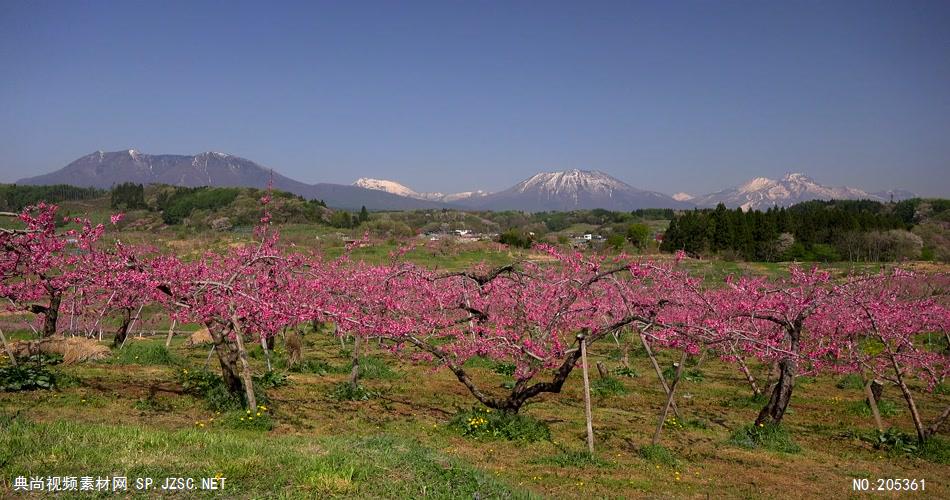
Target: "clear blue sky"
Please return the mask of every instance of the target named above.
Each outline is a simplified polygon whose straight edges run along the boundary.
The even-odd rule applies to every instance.
[[[90,151],[134,148],[147,153],[194,153],[210,150],[239,154],[302,181],[348,183],[360,176],[394,179],[420,190],[502,189],[540,170],[586,168],[603,170],[635,186],[667,192],[709,193],[752,178],[800,170],[827,184],[876,189],[899,187],[927,195],[950,196],[950,1],[921,1],[483,2],[141,2],[0,0],[0,181],[51,171]]]

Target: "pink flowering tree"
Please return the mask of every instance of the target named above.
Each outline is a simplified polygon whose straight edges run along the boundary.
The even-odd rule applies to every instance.
[[[151,261],[153,277],[159,284],[156,288],[166,295],[175,308],[173,315],[182,322],[190,321],[204,324],[211,334],[226,386],[234,395],[243,395],[250,408],[257,406],[245,342],[269,338],[278,334],[285,327],[308,320],[305,309],[300,306],[304,281],[300,277],[304,262],[303,257],[292,252],[285,252],[279,246],[279,234],[269,227],[270,219],[266,212],[254,234],[254,241],[229,250],[226,254],[208,252],[195,262],[185,263],[171,257],[160,257]],[[262,200],[265,206],[269,199],[266,195]]]
[[[870,371],[878,378],[891,382],[898,387],[910,413],[918,439],[922,443],[938,432],[950,417],[950,404],[929,425],[925,424],[914,395],[914,385],[929,393],[950,374],[950,356],[946,350],[931,349],[924,342],[926,332],[950,332],[950,310],[946,305],[947,275],[926,276],[897,269],[890,273],[853,278],[840,287],[839,295],[834,312],[827,319],[834,332],[827,340],[841,346],[838,369],[856,372]],[[877,411],[873,395],[869,395],[869,401]],[[920,384],[912,384],[912,379],[917,379]]]
[[[491,408],[515,413],[531,398],[544,393],[558,393],[580,358],[579,338],[590,344],[631,324],[646,328],[656,323],[658,315],[670,302],[659,289],[665,281],[657,278],[669,271],[659,266],[593,257],[587,258],[577,253],[563,253],[551,247],[539,246],[552,258],[551,262],[539,263],[526,262],[490,269],[481,265],[467,272],[441,273],[409,264],[394,264],[367,270],[371,278],[357,278],[363,288],[360,292],[368,303],[363,309],[350,313],[341,326],[383,337],[396,351],[411,346],[419,359],[433,359],[447,367],[478,401]],[[515,383],[507,394],[496,395],[481,387],[464,368],[465,361],[477,356],[515,364]]]
[[[67,218],[63,221],[78,226],[61,231],[56,230],[58,206],[41,203],[35,206],[27,207],[19,214],[3,214],[9,217],[15,215],[21,228],[0,230],[0,297],[4,298],[9,310],[28,311],[42,318],[41,336],[47,337],[55,334],[61,307],[65,296],[70,290],[88,283],[97,251],[95,244],[104,231],[104,225],[93,225],[88,219]]]
[[[805,372],[813,372],[821,367],[812,361],[824,359],[827,349],[834,349],[834,345],[823,341],[827,333],[820,318],[827,312],[830,300],[834,294],[834,287],[829,273],[815,268],[808,271],[792,266],[789,278],[774,280],[744,277],[728,281],[728,287],[716,299],[716,307],[723,321],[720,327],[726,336],[734,339],[734,357],[752,355],[766,362],[774,362],[777,366],[777,379],[768,392],[768,401],[755,420],[756,425],[767,423],[780,424],[791,400],[796,377]]]

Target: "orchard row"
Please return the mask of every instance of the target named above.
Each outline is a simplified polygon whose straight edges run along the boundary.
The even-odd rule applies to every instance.
[[[486,407],[516,413],[529,400],[545,393],[558,393],[581,358],[581,347],[628,330],[639,337],[655,362],[651,347],[678,350],[683,358],[703,352],[734,364],[755,393],[767,392],[767,402],[756,417],[755,424],[779,424],[789,406],[797,375],[826,373],[859,373],[865,380],[886,380],[900,388],[921,442],[930,438],[950,417],[950,407],[929,419],[918,411],[914,392],[934,389],[950,372],[948,351],[922,342],[922,333],[933,332],[946,339],[950,328],[946,274],[917,274],[901,270],[834,278],[825,270],[790,267],[786,278],[733,277],[714,283],[689,274],[677,261],[665,262],[581,254],[539,244],[535,249],[545,258],[493,268],[477,266],[463,272],[439,272],[403,261],[407,247],[393,253],[388,264],[370,265],[344,256],[332,260],[282,244],[265,211],[250,243],[188,261],[147,248],[99,242],[106,228],[83,219],[69,219],[71,230],[57,230],[57,206],[42,204],[8,216],[20,220],[15,229],[0,229],[0,296],[9,310],[36,314],[38,336],[54,336],[63,309],[90,335],[102,325],[102,318],[118,314],[122,319],[114,340],[121,346],[137,310],[159,307],[177,322],[203,324],[211,333],[225,384],[251,407],[256,407],[246,344],[266,341],[289,328],[316,322],[333,323],[336,334],[377,341],[397,355],[446,367]],[[477,356],[515,365],[515,384],[502,396],[480,386],[465,369],[465,361]],[[746,364],[752,359],[773,365],[778,373],[770,387],[759,387]],[[664,382],[669,410],[675,389]]]

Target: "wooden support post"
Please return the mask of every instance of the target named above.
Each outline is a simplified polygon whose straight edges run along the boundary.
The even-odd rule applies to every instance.
[[[672,404],[676,387],[681,378],[683,368],[687,359],[688,353],[684,350],[677,368],[675,376],[670,385],[670,390],[666,402],[662,411],[660,417],[652,442],[653,446],[658,444],[664,423]]]
[[[585,405],[586,428],[587,436],[587,443],[589,454],[594,454],[594,439],[592,425],[592,415],[590,397],[590,390],[586,344],[585,334],[581,334],[577,336],[580,343],[581,355]]]
[[[18,366],[15,356],[13,352],[6,339],[2,329],[0,329],[0,341],[2,341],[3,346],[11,362],[14,367]]]
[[[165,344],[166,348],[170,347],[175,331],[175,329],[177,325],[177,320],[173,320],[171,325],[169,329]]]

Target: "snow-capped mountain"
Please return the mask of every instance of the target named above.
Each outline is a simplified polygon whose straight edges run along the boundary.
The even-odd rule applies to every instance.
[[[473,208],[497,210],[553,211],[599,208],[613,210],[631,210],[639,208],[680,208],[690,206],[675,200],[666,194],[637,189],[600,171],[574,169],[560,172],[541,172],[504,191],[476,198],[462,200],[458,202]]]
[[[367,189],[383,191],[401,196],[430,201],[451,202],[468,199],[468,198],[485,196],[490,193],[480,190],[448,194],[437,192],[418,192],[402,184],[395,181],[369,178],[360,178],[352,184]]]
[[[442,193],[435,192],[429,193],[420,193],[402,184],[395,181],[370,178],[363,177],[354,182],[352,185],[364,188],[387,192],[398,195],[417,199],[432,200],[439,200],[446,196]]]
[[[737,187],[690,199],[689,203],[701,207],[713,207],[720,203],[730,208],[740,207],[744,210],[756,209],[765,210],[774,206],[787,206],[810,200],[829,200],[834,199],[843,200],[866,199],[878,201],[890,201],[881,196],[869,193],[860,189],[848,187],[833,187],[821,185],[811,178],[801,173],[789,173],[779,180],[762,177],[757,177]],[[913,194],[904,192],[900,194]]]

